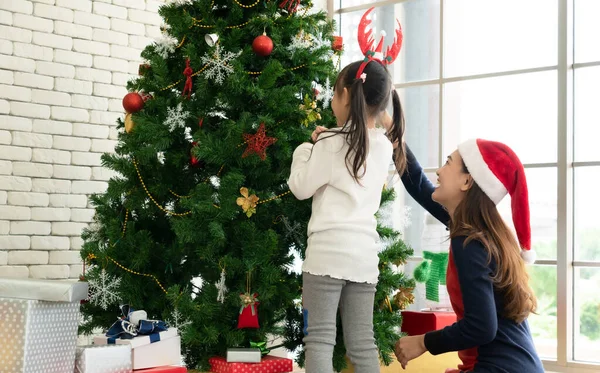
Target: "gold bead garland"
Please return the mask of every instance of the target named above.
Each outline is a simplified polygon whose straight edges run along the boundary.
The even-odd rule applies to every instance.
[[[178,213],[172,212],[167,210],[159,204],[158,203],[151,194],[147,188],[144,182],[138,167],[135,159],[133,159],[133,163],[137,173],[139,179],[147,195],[150,199],[160,210],[169,215],[178,216],[184,216],[188,215],[192,213],[192,211],[188,211],[183,213]]]
[[[116,261],[116,260],[109,256],[106,256],[106,259],[110,260],[112,262],[118,267],[127,272],[140,276],[148,277],[153,279],[165,294],[167,294],[167,292],[163,285],[160,282],[155,275],[141,273],[136,271],[134,271],[122,265]],[[97,258],[96,254],[90,253],[87,257],[88,261],[90,261]]]
[[[254,7],[259,4],[261,0],[256,0],[256,2],[250,5],[245,5],[241,3],[237,0],[234,0],[234,2],[238,5],[243,8],[250,8]]]
[[[282,197],[291,193],[291,191],[287,191],[283,193],[268,199],[262,200],[256,203],[259,204],[263,204],[267,202],[269,202],[276,199],[282,198]]]

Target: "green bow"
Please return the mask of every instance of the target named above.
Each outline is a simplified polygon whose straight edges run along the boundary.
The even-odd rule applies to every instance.
[[[270,349],[267,348],[267,342],[252,342],[251,340],[250,345],[250,347],[260,349],[262,357],[263,356],[265,356],[269,354],[270,353]]]
[[[424,260],[414,271],[415,280],[419,282],[425,282],[426,286],[426,299],[437,302],[439,302],[439,285],[446,285],[446,272],[448,260],[448,253],[435,253],[424,251],[423,254]]]

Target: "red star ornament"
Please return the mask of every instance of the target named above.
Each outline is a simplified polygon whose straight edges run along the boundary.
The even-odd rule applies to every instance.
[[[243,159],[252,153],[256,154],[264,161],[266,158],[266,148],[276,142],[278,138],[270,137],[266,136],[264,123],[261,124],[257,131],[255,135],[247,134],[243,135],[244,139],[248,146],[242,156]]]

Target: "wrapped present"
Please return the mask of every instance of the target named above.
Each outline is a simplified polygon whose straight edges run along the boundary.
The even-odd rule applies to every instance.
[[[75,373],[132,373],[131,346],[127,345],[91,345],[85,346],[77,347],[75,367]]]
[[[456,322],[457,318],[454,312],[442,312],[420,311],[402,311],[402,322],[401,331],[411,336],[421,335],[431,331],[439,330]]]
[[[185,367],[177,366],[164,366],[160,367],[152,368],[148,369],[136,370],[135,373],[186,373],[188,372],[186,368]]]
[[[262,354],[260,348],[231,348],[227,350],[227,356],[226,361],[229,362],[254,363],[260,363]]]
[[[278,373],[293,372],[293,363],[291,359],[269,356],[265,356],[260,363],[233,363],[235,362],[228,363],[225,358],[219,357],[215,357],[208,360],[211,366],[211,372],[216,373],[243,373],[247,372],[264,373]]]
[[[5,342],[0,344],[0,363],[2,372],[21,373],[74,373],[80,300],[87,298],[88,284],[84,282],[39,280],[27,279],[0,279],[0,340]]]
[[[129,345],[132,350],[131,356],[132,364],[134,370],[151,368],[170,365],[176,365],[180,363],[181,359],[181,342],[176,328],[167,328],[164,322],[159,320],[147,320],[147,315],[145,311],[141,310],[135,310],[127,306],[122,306],[123,317],[117,320],[110,328],[105,336],[100,336],[94,337],[94,345],[108,345],[112,344],[121,345]]]

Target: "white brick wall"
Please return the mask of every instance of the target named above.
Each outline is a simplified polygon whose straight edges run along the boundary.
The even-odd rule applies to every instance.
[[[80,237],[81,231],[93,220],[94,210],[89,207],[88,195],[105,191],[112,172],[101,167],[100,158],[103,152],[112,152],[117,142],[116,119],[123,115],[121,101],[126,92],[126,83],[137,71],[141,50],[157,36],[162,21],[157,12],[162,0],[0,0],[0,277],[77,278],[82,269],[79,251],[83,243]]]

